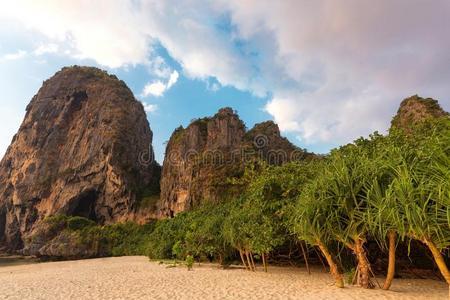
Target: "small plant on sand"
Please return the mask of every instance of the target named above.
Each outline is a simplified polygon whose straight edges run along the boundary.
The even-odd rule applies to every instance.
[[[191,255],[187,255],[186,258],[185,262],[187,267],[189,271],[192,270],[194,262],[194,257]]]
[[[347,271],[344,275],[345,275],[345,282],[350,285],[354,284],[353,283],[356,272],[356,269],[355,268],[351,268],[351,269]]]

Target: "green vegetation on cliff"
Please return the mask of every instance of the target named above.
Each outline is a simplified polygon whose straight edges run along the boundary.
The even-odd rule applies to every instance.
[[[74,248],[81,247],[89,249],[86,255],[87,257],[104,256],[144,255],[148,254],[148,243],[149,237],[154,228],[154,224],[139,225],[133,222],[119,223],[101,226],[90,220],[82,217],[74,216],[56,215],[44,219],[49,226],[49,231],[57,230],[60,235],[69,235],[73,237],[71,246],[62,244],[62,246]]]

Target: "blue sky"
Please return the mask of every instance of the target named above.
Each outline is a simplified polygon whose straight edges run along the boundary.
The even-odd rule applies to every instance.
[[[36,1],[17,0],[1,2],[0,21],[0,143],[0,156],[5,151],[22,120],[26,106],[43,82],[63,66],[76,64],[96,66],[107,70],[125,81],[138,99],[144,103],[154,136],[153,143],[158,160],[162,162],[165,144],[173,130],[180,125],[186,126],[194,118],[212,115],[221,107],[230,106],[236,109],[248,127],[271,118],[278,123],[283,134],[300,147],[323,153],[334,147],[376,130],[384,132],[402,99],[414,94],[438,99],[445,109],[450,110],[450,41],[447,30],[450,26],[450,1],[435,0],[432,6],[421,0],[375,1],[344,0],[339,2],[327,0],[318,1],[298,0],[274,1],[204,0],[162,1],[158,0]]]

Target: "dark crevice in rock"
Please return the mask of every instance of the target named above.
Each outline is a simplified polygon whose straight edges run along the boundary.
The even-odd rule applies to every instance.
[[[95,204],[98,197],[98,193],[94,190],[89,190],[82,193],[75,198],[70,205],[66,215],[74,216],[78,216],[87,218],[97,222],[97,217],[95,211]]]

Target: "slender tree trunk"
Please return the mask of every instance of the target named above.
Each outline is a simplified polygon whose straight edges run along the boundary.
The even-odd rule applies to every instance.
[[[395,273],[396,250],[396,239],[397,235],[395,231],[391,231],[388,233],[389,247],[389,258],[387,275],[383,287],[384,290],[388,290],[390,287],[392,283]]]
[[[429,239],[424,239],[423,243],[425,243],[432,253],[434,259],[442,275],[448,284],[450,285],[450,272],[447,266],[441,253],[433,242]],[[449,291],[450,293],[450,288]]]
[[[264,253],[262,253],[262,258],[264,271],[267,272],[267,267],[266,256],[265,258],[266,254]]]
[[[249,254],[248,250],[245,250],[245,253],[249,267],[249,270],[252,271],[253,271],[253,269],[249,255]]]
[[[450,272],[441,253],[436,246],[432,241],[428,239],[424,239],[424,242],[428,247],[432,253],[434,259],[442,275],[446,281],[449,286],[449,300],[450,298]]]
[[[322,255],[317,251],[316,247],[313,247],[314,250],[322,265],[325,271],[327,271],[327,269],[324,262],[322,258]]]
[[[243,264],[246,269],[248,270],[248,267],[245,261],[242,249],[239,249],[239,253]]]
[[[222,255],[223,254],[219,253],[219,265],[222,266],[223,266],[223,260]]]
[[[305,262],[306,268],[308,272],[309,276],[311,274],[308,261],[307,255],[303,246],[302,240],[301,242],[300,240],[300,245],[301,249]]]
[[[317,240],[317,244],[322,253],[326,259],[330,268],[330,272],[335,279],[335,285],[340,288],[344,288],[344,283],[342,274],[339,272],[337,264],[334,261],[326,246],[321,242]]]
[[[252,252],[250,252],[250,259],[253,267],[253,271],[256,271],[256,267],[254,261]]]
[[[370,266],[368,261],[366,255],[365,251],[363,247],[363,242],[361,239],[357,238],[356,237],[355,242],[354,251],[357,257],[358,263],[358,273],[357,282],[361,287],[366,288],[372,288],[374,287],[371,281],[370,280]]]

